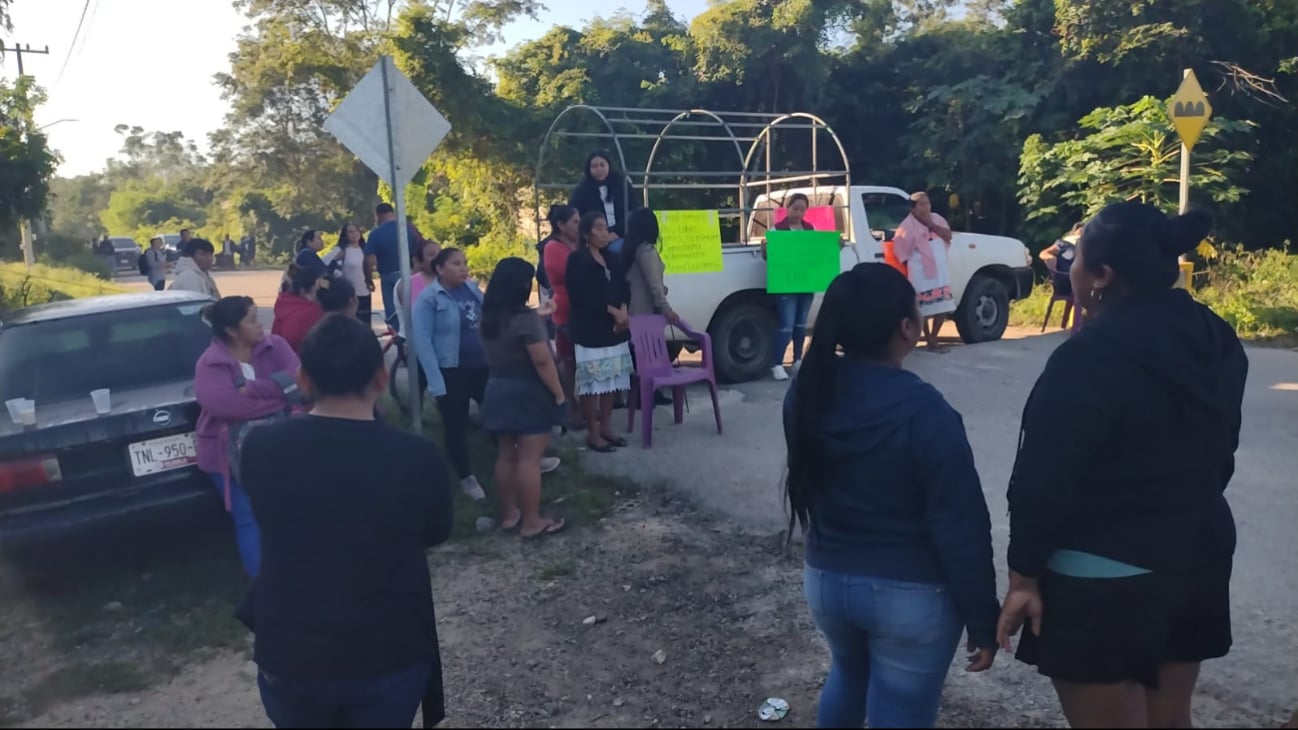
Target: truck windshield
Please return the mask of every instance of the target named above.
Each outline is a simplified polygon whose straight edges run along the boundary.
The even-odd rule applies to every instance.
[[[18,325],[0,333],[0,391],[7,397],[24,397],[48,403],[88,397],[91,390],[110,387],[115,393],[145,386],[193,380],[196,361],[210,342],[210,331],[200,318],[201,303],[147,307]]]
[[[910,201],[906,198],[890,193],[862,192],[862,202],[871,231],[874,236],[881,240],[888,237],[884,233],[895,231],[910,212]]]

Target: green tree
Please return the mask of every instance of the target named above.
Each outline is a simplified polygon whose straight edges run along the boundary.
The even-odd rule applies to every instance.
[[[1037,221],[1035,241],[1050,241],[1077,220],[1094,214],[1109,203],[1135,199],[1172,212],[1177,207],[1181,144],[1166,114],[1166,102],[1150,96],[1130,105],[1096,109],[1077,123],[1085,135],[1051,144],[1037,134],[1027,138],[1021,155],[1020,198],[1028,221]],[[1193,197],[1217,206],[1238,203],[1248,191],[1236,181],[1253,157],[1247,150],[1255,129],[1253,123],[1218,119],[1209,124],[1193,154],[1190,183]],[[1226,230],[1240,230],[1226,221]]]
[[[46,99],[45,93],[27,76],[12,84],[0,79],[0,228],[11,229],[21,220],[41,218],[49,197],[49,184],[59,160],[57,154],[49,148],[47,139],[34,124],[34,112]]]

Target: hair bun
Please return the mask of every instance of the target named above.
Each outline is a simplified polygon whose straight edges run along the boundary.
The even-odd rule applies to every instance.
[[[1180,256],[1193,250],[1210,234],[1214,223],[1213,217],[1208,211],[1190,210],[1183,214],[1166,218],[1158,233],[1158,243],[1161,251],[1170,256]]]

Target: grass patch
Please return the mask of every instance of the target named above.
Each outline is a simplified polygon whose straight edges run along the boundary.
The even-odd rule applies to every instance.
[[[60,300],[109,294],[124,293],[126,289],[76,268],[36,264],[29,269],[22,263],[0,263],[0,310],[21,308]]]
[[[581,467],[578,451],[555,440],[556,454],[564,462],[558,470],[543,477],[542,492],[542,510],[562,516],[568,521],[569,528],[593,524],[610,512],[616,499],[634,494],[635,486],[628,481],[587,472]],[[456,489],[455,511],[452,540],[471,540],[477,538],[476,522],[479,517],[498,518],[494,486],[495,443],[488,434],[472,426],[469,435],[470,458],[475,474],[488,494],[488,499],[480,503],[470,500]],[[424,407],[424,433],[439,449],[443,449],[442,425],[434,403],[429,398]],[[405,424],[407,419],[390,399],[386,398],[380,402],[380,414],[391,424]],[[451,472],[447,477],[458,486],[458,478]]]
[[[1240,338],[1254,343],[1289,347],[1298,346],[1298,255],[1284,250],[1257,251],[1225,250],[1210,264],[1200,264],[1194,278],[1194,296],[1213,310],[1235,328]],[[1048,282],[1038,282],[1030,297],[1011,304],[1010,325],[1039,329],[1053,292]],[[1048,331],[1059,328],[1063,304],[1059,302],[1054,309]]]

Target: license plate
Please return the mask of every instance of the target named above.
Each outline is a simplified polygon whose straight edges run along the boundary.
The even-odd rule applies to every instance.
[[[129,444],[129,452],[134,475],[138,477],[187,467],[197,463],[196,445],[193,433],[186,433]]]

